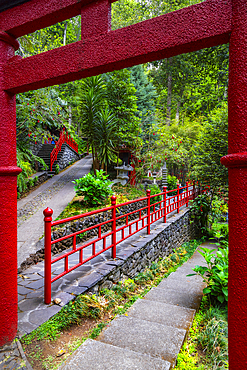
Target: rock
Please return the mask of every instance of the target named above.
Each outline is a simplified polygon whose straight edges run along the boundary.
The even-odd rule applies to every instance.
[[[61,299],[59,298],[55,298],[54,301],[55,304],[58,305],[61,303]]]

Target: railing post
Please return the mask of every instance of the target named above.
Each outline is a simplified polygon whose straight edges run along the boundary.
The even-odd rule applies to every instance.
[[[148,206],[147,211],[147,234],[150,234],[150,196],[151,190],[147,189],[146,193],[148,198],[147,199],[147,208]]]
[[[193,180],[193,194],[192,198],[194,201],[195,197],[195,180]]]
[[[116,196],[113,195],[111,198],[111,205],[113,206],[112,213],[112,220],[113,218],[112,225],[112,258],[115,259],[116,257]]]
[[[189,185],[187,181],[186,183],[186,207],[188,207],[189,201]]]
[[[164,193],[163,197],[163,201],[164,215],[163,222],[166,223],[166,214],[167,216],[166,211],[166,204],[167,190],[167,186],[163,186],[163,193]]]
[[[44,223],[45,239],[45,264],[44,293],[44,297],[46,305],[51,303],[51,225],[53,210],[48,207],[43,211],[44,216],[45,216],[44,220],[45,224]]]
[[[177,184],[177,213],[179,213],[179,184]]]

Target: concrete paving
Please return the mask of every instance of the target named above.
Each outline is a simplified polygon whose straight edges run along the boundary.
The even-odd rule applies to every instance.
[[[43,211],[48,205],[53,211],[53,219],[57,218],[67,205],[71,202],[75,195],[74,185],[71,181],[83,176],[90,171],[92,163],[92,156],[88,155],[64,171],[50,179],[26,197],[18,201],[17,206],[19,226],[18,229],[18,242],[17,246],[18,250],[18,267],[33,253],[34,253],[42,247],[39,242],[44,232]],[[32,213],[34,209],[36,213]],[[29,213],[31,217],[27,217]]]
[[[187,333],[192,324],[196,310],[199,308],[205,284],[200,277],[187,277],[186,275],[193,272],[191,269],[197,264],[204,265],[203,257],[196,251],[190,260],[181,266],[167,278],[162,281],[156,288],[152,288],[150,292],[142,299],[138,299],[127,312],[127,314],[116,318],[111,323],[100,335],[96,340],[88,340],[77,349],[59,368],[59,370],[68,370],[72,368],[76,370],[88,369],[105,370],[111,369],[128,370],[138,369],[136,370],[154,369],[171,370],[175,365],[177,356],[185,339]],[[210,243],[204,243],[203,246],[214,248]]]
[[[135,302],[126,315],[117,317],[101,334],[97,340],[88,340],[71,355],[60,368],[61,370],[74,369],[85,369],[106,370],[110,369],[129,370],[135,369],[142,370],[148,369],[167,370],[173,367],[188,330],[192,323],[194,315],[200,304],[204,284],[200,278],[186,276],[196,264],[203,264],[203,257],[197,251],[192,258],[154,288],[142,299]],[[140,235],[135,235],[126,241],[118,245],[118,261],[111,260],[110,250],[105,252],[52,284],[52,299],[58,296],[61,300],[60,305],[48,305],[43,304],[44,286],[44,261],[25,270],[18,278],[18,285],[19,337],[30,332],[46,321],[77,295],[86,291],[98,281],[106,271],[110,271],[128,255],[129,249],[140,242]],[[18,202],[19,222],[20,226],[18,230],[18,266],[31,253],[35,253],[38,247],[36,242],[43,234],[43,210],[48,206],[54,210],[55,219],[73,198],[75,194],[71,181],[82,176],[90,170],[92,159],[89,155],[65,171],[46,182],[27,197]],[[63,261],[57,263],[52,271],[53,277],[63,271]],[[162,227],[162,220],[152,225],[151,234]],[[143,229],[141,237],[146,239],[151,237]],[[73,255],[70,262],[74,264],[78,256]],[[29,215],[29,208],[36,210]],[[90,256],[91,250],[84,252]],[[103,247],[96,245],[96,250]],[[110,237],[106,243],[111,243]],[[172,214],[168,217],[177,217]]]

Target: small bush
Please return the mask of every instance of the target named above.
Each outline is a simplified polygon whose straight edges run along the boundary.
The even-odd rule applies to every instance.
[[[97,205],[102,203],[107,197],[113,193],[111,187],[110,188],[111,182],[107,178],[108,176],[104,174],[104,171],[96,171],[96,175],[93,175],[90,173],[79,179],[72,181],[75,185],[76,194],[79,196],[84,196],[84,201],[90,205]]]
[[[31,189],[34,185],[34,181],[31,177],[28,181],[28,188]]]
[[[59,174],[60,169],[59,164],[56,164],[55,169],[55,174]]]
[[[204,235],[207,234],[207,230],[208,218],[210,210],[210,199],[208,195],[207,194],[203,194],[198,196],[195,200],[191,201],[190,202],[190,208],[192,212],[192,218],[196,223],[197,233],[198,231],[200,236],[200,234]]]
[[[158,185],[154,184],[151,184],[149,188],[151,192],[150,191],[150,195],[153,195],[161,193],[161,191]],[[151,204],[153,204],[157,202],[162,200],[162,196],[161,195],[156,197],[151,198],[150,203]]]
[[[168,190],[173,190],[177,188],[177,183],[178,179],[174,176],[167,175],[167,190],[170,191]]]
[[[208,286],[203,290],[203,294],[207,294],[212,301],[217,301],[222,304],[226,304],[228,300],[228,248],[220,248],[214,255],[216,250],[212,250],[208,248],[202,248],[198,251],[204,258],[206,261],[208,266],[196,266],[193,270],[197,275],[201,276]],[[190,274],[187,276],[192,276],[196,274]]]

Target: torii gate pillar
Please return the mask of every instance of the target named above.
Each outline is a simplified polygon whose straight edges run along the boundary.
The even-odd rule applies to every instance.
[[[222,158],[222,163],[229,168],[229,312],[229,349],[230,359],[229,364],[230,369],[247,369],[247,342],[246,338],[247,322],[247,293],[246,289],[247,285],[247,217],[247,4],[246,0],[232,0],[232,30],[230,40],[229,83],[229,112],[228,135],[228,155]]]
[[[0,321],[0,346],[14,339],[17,329],[17,250],[12,246],[17,244],[17,176],[21,171],[16,165],[16,119],[15,96],[6,93],[3,89],[3,67],[10,58],[14,57],[15,49],[18,49],[19,45],[17,41],[4,32],[0,32],[0,117],[1,121],[0,130],[0,156],[1,160],[0,173],[1,180],[0,185],[1,202],[0,211],[0,238],[1,242],[0,247],[1,256],[0,261],[0,288],[1,286],[0,295],[1,308]]]

